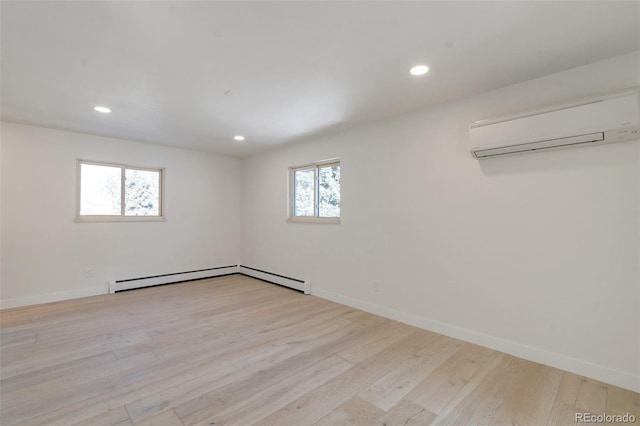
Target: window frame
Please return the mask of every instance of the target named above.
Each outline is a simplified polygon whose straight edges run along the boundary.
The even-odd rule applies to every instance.
[[[338,166],[340,167],[341,163],[339,158],[335,158],[328,160],[289,167],[289,183],[288,187],[289,191],[288,202],[288,222],[307,223],[341,224],[342,209],[340,209],[340,217],[319,217],[319,168]],[[294,215],[295,201],[295,171],[314,169],[314,216],[298,216]],[[340,188],[342,191],[342,184]]]
[[[165,196],[164,192],[165,184],[165,169],[158,167],[136,166],[126,164],[77,159],[76,164],[76,193],[75,222],[151,222],[166,221],[165,214]],[[121,182],[121,208],[120,215],[83,215],[80,213],[81,205],[81,168],[83,164],[109,167],[120,168]],[[125,215],[125,207],[126,209],[125,197],[126,193],[125,188],[125,178],[126,170],[150,171],[159,173],[159,214],[156,216],[129,216]]]

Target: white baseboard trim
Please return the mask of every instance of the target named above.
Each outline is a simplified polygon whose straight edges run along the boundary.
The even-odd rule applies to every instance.
[[[0,308],[5,309],[40,304],[60,301],[85,297],[107,294],[106,288],[102,287],[93,287],[95,288],[82,289],[58,292],[26,297],[18,298],[4,299],[0,301]]]
[[[311,294],[319,297],[355,308],[377,315],[441,334],[489,348],[528,360],[557,368],[630,390],[636,392],[640,392],[640,377],[627,372],[617,370],[590,362],[500,338],[475,331],[392,309],[332,292],[314,288]]]
[[[147,287],[157,285],[182,282],[238,273],[238,268],[236,264],[231,266],[212,268],[202,270],[167,274],[163,275],[138,279],[120,281],[110,281],[108,290],[102,287],[58,292],[19,298],[6,299],[0,300],[0,309],[6,309],[60,301],[113,293],[117,291]]]

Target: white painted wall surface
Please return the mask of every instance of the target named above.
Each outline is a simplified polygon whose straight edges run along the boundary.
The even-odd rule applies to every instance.
[[[640,141],[476,161],[469,153],[468,126],[475,120],[516,113],[640,85],[639,52],[555,74],[414,114],[384,121],[247,158],[243,164],[242,264],[311,281],[314,294],[625,387],[640,390],[639,242],[640,228]],[[335,157],[342,158],[342,223],[338,225],[287,223],[287,167]],[[373,291],[376,280],[381,282],[380,292]],[[430,84],[428,76],[415,85]]]
[[[2,307],[8,307],[106,293],[109,280],[144,276],[234,264],[238,263],[240,251],[240,194],[241,166],[239,160],[222,156],[77,133],[3,122],[1,127],[2,149],[1,165]],[[76,159],[81,159],[165,168],[166,222],[126,222],[74,223],[76,196]],[[92,268],[92,277],[87,278],[86,268]]]

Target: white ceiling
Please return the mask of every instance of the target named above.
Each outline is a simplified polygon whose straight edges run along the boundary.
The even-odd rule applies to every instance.
[[[328,132],[424,108],[640,49],[640,2],[482,2],[55,2],[1,2],[1,119],[233,155],[245,155]],[[426,63],[432,70],[421,78],[407,73],[411,65]],[[114,111],[109,116],[94,112],[93,105],[107,105]],[[245,142],[233,142],[236,133],[247,136]]]

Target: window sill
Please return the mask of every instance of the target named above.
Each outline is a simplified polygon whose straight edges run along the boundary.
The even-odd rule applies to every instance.
[[[332,224],[340,224],[341,222],[340,218],[332,218],[310,217],[290,217],[286,222],[293,223],[309,223]]]
[[[128,217],[114,216],[84,216],[80,217],[76,217],[73,222],[82,223],[111,222],[164,222],[166,221],[165,217],[154,217],[132,216]]]

